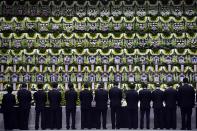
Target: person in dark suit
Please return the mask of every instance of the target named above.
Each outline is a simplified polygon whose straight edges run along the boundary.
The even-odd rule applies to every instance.
[[[19,129],[26,130],[28,130],[28,128],[29,114],[31,106],[31,102],[32,98],[31,93],[27,88],[27,85],[26,84],[22,84],[22,86],[20,90],[18,91],[17,96],[19,104]]]
[[[93,96],[92,91],[88,90],[88,83],[85,83],[84,88],[85,89],[81,91],[80,94],[81,111],[81,129],[83,129],[87,127],[89,129],[91,129],[91,103],[93,99]]]
[[[181,110],[182,124],[182,128],[180,128],[184,130],[186,129],[191,130],[191,122],[192,108],[194,107],[195,103],[195,91],[193,87],[188,84],[188,82],[189,82],[187,78],[184,78],[183,81],[184,84],[183,85],[179,87],[178,92],[178,105],[180,106]]]
[[[152,93],[152,97],[154,112],[154,129],[159,129],[157,128],[163,129],[163,112],[164,108],[163,104],[164,100],[164,92],[160,89],[160,85],[158,84],[157,83],[156,88]]]
[[[126,99],[129,116],[129,129],[137,129],[138,127],[138,104],[139,98],[138,93],[135,89],[135,85],[133,84],[129,84],[129,88],[130,88],[126,93]]]
[[[13,88],[10,86],[8,86],[7,89],[7,94],[4,94],[3,96],[1,109],[3,114],[4,124],[4,129],[6,130],[10,130],[14,129],[14,125],[12,124],[14,120],[13,115],[14,117],[14,106],[16,103],[15,95],[12,94]]]
[[[151,92],[148,88],[147,90],[147,84],[143,83],[142,86],[143,89],[139,91],[139,95],[140,107],[140,129],[143,129],[144,127],[144,116],[146,113],[146,128],[149,129],[150,129],[150,111],[151,105],[150,107],[151,98],[152,94],[151,96]]]
[[[47,101],[47,95],[45,91],[43,90],[43,86],[42,84],[38,84],[38,91],[34,93],[33,98],[34,96],[35,106],[36,115],[35,120],[35,129],[38,130],[39,128],[39,117],[41,113],[41,127],[43,130],[42,126],[43,127],[44,120],[43,119],[44,110],[46,101]]]
[[[60,120],[61,121],[60,119],[61,109],[60,105],[61,101],[61,92],[57,89],[58,85],[59,84],[53,83],[53,89],[48,92],[48,96],[49,104],[51,112],[51,129],[55,129],[54,128],[59,129],[61,128],[61,124]]]
[[[173,88],[171,83],[170,83],[164,93],[164,97],[166,112],[166,128],[168,129],[173,128],[171,129],[176,129],[176,112],[177,104],[178,94],[177,90]]]
[[[74,84],[70,83],[69,82],[68,87],[70,89],[65,92],[66,108],[66,125],[67,123],[66,128],[69,129],[70,129],[70,115],[73,117],[71,117],[72,119],[72,124],[71,128],[73,129],[77,129],[75,127],[75,123],[76,109],[76,105],[78,97],[77,93],[73,87],[73,85]]]
[[[99,127],[96,128],[99,129],[101,128],[101,113],[102,115],[102,123],[103,129],[107,129],[106,126],[106,120],[107,110],[108,106],[107,108],[108,96],[108,91],[104,89],[103,88],[104,85],[102,83],[95,92],[95,97],[96,107],[99,119],[98,118],[99,122]]]
[[[118,88],[118,84],[116,81],[114,84],[114,87],[109,90],[110,105],[111,109],[111,117],[112,125],[112,129],[116,129],[115,128],[119,129],[118,122],[117,124],[117,119],[118,113],[121,107],[122,94],[122,90]]]

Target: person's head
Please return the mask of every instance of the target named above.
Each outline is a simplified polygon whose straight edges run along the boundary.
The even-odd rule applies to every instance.
[[[128,84],[128,85],[130,89],[135,89],[135,84],[131,83]]]
[[[118,82],[114,82],[114,87],[118,87],[119,83]]]
[[[26,89],[27,88],[27,84],[23,83],[21,86],[22,89]]]
[[[102,84],[101,82],[98,87],[100,89],[102,89],[104,86],[103,82]]]
[[[88,83],[85,83],[84,86],[85,89],[88,89]]]
[[[189,83],[189,82],[188,78],[184,78],[183,81],[183,83]]]
[[[10,95],[11,94],[13,90],[12,86],[8,85],[10,86],[7,86],[7,91]]]
[[[171,82],[167,84],[169,89],[171,87],[173,86],[173,83]]]
[[[43,88],[43,84],[38,84],[37,87],[38,89],[42,89]]]
[[[70,89],[73,89],[73,84],[70,82],[68,85],[69,90]]]
[[[53,83],[52,86],[55,90],[58,86],[58,84],[57,83]]]
[[[160,88],[160,84],[158,83],[156,83],[156,88]]]
[[[147,84],[146,83],[142,83],[142,88],[145,89],[147,88]]]

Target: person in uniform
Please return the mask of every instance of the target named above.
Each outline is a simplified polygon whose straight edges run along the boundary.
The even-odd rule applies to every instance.
[[[114,87],[109,90],[110,105],[111,109],[111,117],[112,125],[112,129],[119,129],[119,127],[117,122],[118,116],[117,118],[120,109],[121,107],[122,94],[122,90],[118,88],[118,84],[116,81],[114,84]]]
[[[170,83],[164,93],[165,108],[166,110],[166,129],[171,129],[169,128],[176,129],[176,112],[177,104],[178,94],[177,90],[173,88],[171,83]]]
[[[105,86],[102,84],[100,84],[98,88],[95,92],[95,96],[96,108],[99,120],[99,124],[97,128],[98,129],[102,128],[101,127],[101,113],[102,115],[102,123],[103,129],[107,129],[106,126],[106,120],[107,110],[108,106],[107,108],[108,96],[108,91],[102,88]]]
[[[6,130],[10,130],[14,129],[14,124],[13,126],[14,117],[13,119],[14,113],[14,106],[16,103],[15,95],[12,94],[13,88],[10,86],[8,86],[7,89],[7,94],[4,94],[3,96],[1,109],[3,114],[4,124],[4,129]]]
[[[181,129],[183,130],[188,129],[186,130],[191,130],[191,122],[192,108],[194,107],[195,103],[195,91],[193,87],[188,84],[189,80],[186,78],[184,78],[183,81],[183,85],[179,87],[178,92],[178,105],[180,106],[181,110],[182,123],[182,127]]]
[[[35,129],[38,130],[39,128],[39,118],[41,114],[41,128],[43,129],[44,122],[43,118],[45,117],[43,117],[44,113],[45,104],[47,100],[47,95],[45,91],[43,90],[43,86],[42,84],[38,84],[38,91],[35,92],[33,96],[34,97],[35,105],[36,116],[35,119]]]
[[[142,86],[143,89],[139,91],[139,95],[140,107],[140,129],[143,129],[144,127],[144,116],[146,113],[146,128],[149,129],[150,129],[150,111],[151,105],[150,107],[151,97],[151,92],[148,88],[147,90],[147,84],[143,83]]]
[[[154,129],[159,129],[157,128],[163,129],[163,123],[164,125],[163,121],[164,123],[163,119],[164,105],[163,107],[164,97],[164,92],[160,89],[160,85],[158,84],[156,84],[156,88],[152,93],[153,108],[154,110]]]
[[[61,122],[60,118],[61,110],[60,104],[61,100],[61,92],[57,89],[58,85],[59,84],[53,83],[52,85],[53,89],[48,92],[48,97],[50,109],[50,113],[51,117],[50,119],[51,129],[57,128],[55,129],[60,129],[62,124],[61,124],[60,120]]]
[[[17,97],[19,104],[19,129],[26,130],[28,130],[28,128],[29,114],[31,106],[31,102],[32,98],[31,93],[27,88],[27,85],[26,84],[22,84],[22,85],[21,89],[17,92]]]
[[[72,121],[72,125],[71,127],[73,130],[77,128],[75,128],[75,123],[76,109],[76,105],[78,97],[77,93],[74,88],[72,83],[69,83],[68,85],[69,91],[68,89],[65,93],[66,109],[66,128],[69,129],[70,129],[70,116],[71,114]]]
[[[83,89],[80,93],[79,99],[80,97],[81,109],[81,129],[83,129],[87,127],[89,129],[91,129],[91,103],[93,99],[93,96],[92,91],[88,90],[88,83],[85,83],[84,86],[84,91]]]
[[[138,105],[139,97],[138,93],[135,89],[135,85],[133,84],[129,84],[129,88],[130,88],[126,93],[126,99],[129,116],[129,129],[137,129],[138,127]]]

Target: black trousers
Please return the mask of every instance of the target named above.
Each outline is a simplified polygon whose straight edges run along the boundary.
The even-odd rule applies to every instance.
[[[39,118],[41,114],[41,128],[44,129],[43,124],[44,126],[44,120],[45,122],[44,117],[44,109],[36,109],[36,113],[35,122],[35,129],[39,129]]]
[[[192,108],[181,108],[181,112],[182,122],[182,129],[186,130],[184,129],[186,129],[190,130],[191,128],[191,122]]]
[[[29,116],[30,109],[26,108],[28,109],[23,109],[19,107],[19,129],[26,130],[28,130],[28,126]]]
[[[106,121],[107,109],[97,109],[98,121],[98,127],[96,128],[100,129],[101,127],[101,115],[102,117],[102,126],[104,130],[106,127]]]
[[[12,110],[7,110],[3,112],[4,125],[4,129],[6,130],[10,130],[15,128],[14,127],[13,121],[16,119],[13,118],[14,114],[14,109]]]
[[[60,129],[62,125],[62,123],[60,119],[61,109],[62,108],[51,108],[50,111],[51,118],[50,116],[51,119],[49,120],[51,121],[50,124],[51,125],[50,128],[52,129],[56,128],[54,129]]]
[[[117,122],[118,116],[119,110],[120,112],[120,107],[111,107],[111,119],[112,125],[112,129],[116,129],[115,128],[119,129],[119,126]]]
[[[81,109],[81,129],[87,128],[90,129],[91,127],[91,109]]]
[[[144,116],[146,113],[146,128],[149,129],[150,129],[150,108],[143,108],[145,109],[141,108],[140,111],[140,128],[143,129],[144,127]]]
[[[163,129],[163,121],[164,123],[163,114],[163,108],[154,108],[154,129],[159,129],[157,128]]]
[[[70,115],[72,119],[72,124],[71,128],[74,129],[75,127],[75,122],[76,112],[76,108],[70,109],[66,108],[66,126],[68,130],[70,127]]]
[[[136,109],[128,109],[129,121],[129,129],[134,128],[132,129],[137,129],[138,127],[138,108]]]
[[[176,108],[177,107],[173,108],[166,107],[166,116],[165,114],[166,119],[165,124],[166,122],[166,129],[171,129],[169,128],[176,129],[177,124],[176,117]]]

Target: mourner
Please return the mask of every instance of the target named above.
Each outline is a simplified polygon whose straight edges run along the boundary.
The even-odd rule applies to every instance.
[[[164,104],[163,106],[164,98],[164,92],[160,89],[160,85],[158,84],[157,83],[156,88],[152,93],[153,108],[154,110],[154,129],[159,129],[157,128],[163,129],[164,127],[164,122],[163,124],[164,120],[163,114],[164,112]]]
[[[81,112],[81,129],[82,129],[86,128],[91,129],[91,103],[93,99],[93,96],[92,91],[88,90],[88,83],[85,83],[84,88],[85,89],[80,92],[80,96]]]
[[[193,87],[188,84],[189,82],[189,81],[186,77],[185,79],[184,77],[182,86],[179,87],[178,92],[178,105],[180,106],[181,110],[182,126],[181,130],[191,130],[191,122],[192,108],[194,107],[195,103],[195,91]]]
[[[121,107],[122,94],[122,90],[118,88],[118,84],[116,81],[114,84],[114,87],[109,90],[110,105],[111,109],[111,115],[112,129],[116,129],[114,128],[118,129],[120,128],[117,122],[118,116],[117,118],[120,109]]]
[[[15,112],[14,107],[16,103],[15,95],[12,94],[13,88],[10,86],[8,86],[7,89],[7,94],[4,94],[3,97],[2,101],[2,105],[1,109],[3,113],[4,125],[4,129],[6,130],[10,130],[14,129],[13,120],[14,122],[14,114]]]
[[[41,114],[41,128],[44,129],[43,125],[44,121],[43,116],[44,116],[44,112],[45,104],[47,100],[47,95],[45,91],[43,89],[43,84],[38,84],[38,91],[35,92],[33,96],[34,96],[35,106],[36,115],[35,120],[35,129],[38,130],[39,128],[39,118]]]
[[[66,128],[69,129],[70,129],[70,114],[72,119],[72,123],[71,128],[73,129],[77,129],[75,128],[75,124],[76,108],[77,100],[78,96],[77,93],[74,88],[72,83],[70,83],[69,82],[68,87],[70,89],[65,92],[66,108]]]
[[[166,128],[168,129],[172,128],[170,129],[176,129],[176,116],[177,104],[178,94],[177,90],[172,87],[173,86],[170,82],[168,85],[168,88],[165,90],[164,95],[165,106],[166,114]]]
[[[108,96],[108,91],[103,88],[105,86],[102,84],[100,84],[98,88],[95,92],[95,96],[96,108],[99,119],[97,120],[99,120],[99,124],[97,128],[98,129],[102,128],[101,127],[101,113],[102,115],[102,125],[103,129],[107,129],[106,126],[106,120],[107,110],[108,106],[107,108]]]
[[[17,96],[19,104],[19,129],[26,130],[28,130],[29,114],[31,106],[31,102],[32,98],[31,93],[27,88],[27,84],[22,84],[22,86],[20,90],[18,91]]]
[[[143,83],[142,86],[143,89],[139,91],[139,95],[140,107],[140,129],[143,129],[144,127],[144,116],[146,113],[146,128],[149,129],[150,129],[150,111],[151,105],[150,107],[151,97],[151,92],[148,88],[147,90],[147,84]]]
[[[133,84],[129,84],[129,88],[130,88],[126,93],[126,99],[128,111],[129,119],[129,129],[137,129],[138,127],[138,104],[139,98],[138,93],[135,89],[135,85]]]
[[[53,89],[48,92],[48,96],[50,109],[51,123],[50,121],[51,127],[51,129],[55,129],[53,128],[59,129],[61,128],[61,124],[62,124],[60,119],[59,118],[62,111],[60,106],[62,105],[60,105],[61,101],[61,92],[57,89],[58,85],[57,83],[53,83],[52,86]]]

